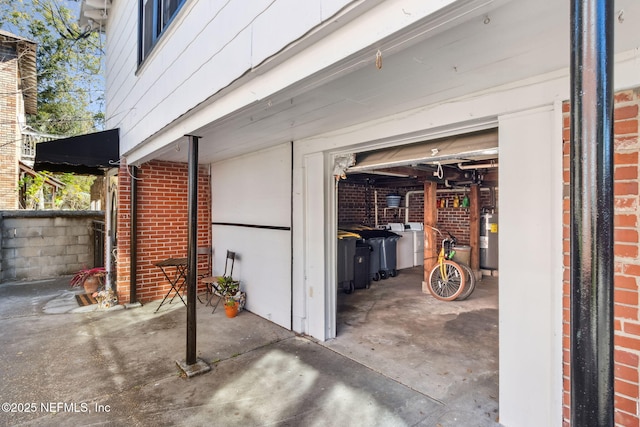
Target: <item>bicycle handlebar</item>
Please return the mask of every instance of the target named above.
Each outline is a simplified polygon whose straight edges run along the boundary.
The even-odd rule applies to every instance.
[[[428,225],[425,226],[429,228],[430,228],[435,231],[438,232],[438,233],[442,238],[443,236],[441,232],[438,228]]]
[[[441,230],[435,227],[428,225],[425,226],[428,227],[437,232],[443,239],[444,237],[444,236],[441,231]],[[451,232],[447,230],[446,232],[449,236],[449,239],[453,241],[454,243],[458,240],[457,239]]]

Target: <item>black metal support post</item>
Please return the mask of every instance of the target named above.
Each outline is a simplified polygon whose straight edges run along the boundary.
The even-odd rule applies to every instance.
[[[571,243],[570,248],[571,276],[571,426],[614,426],[613,364],[613,271],[614,267],[613,234],[613,26],[614,2],[609,0],[572,0],[571,19],[571,150],[570,154],[571,176]]]
[[[135,166],[131,166],[130,178],[131,180],[130,189],[131,187],[130,196],[131,199],[130,204],[130,299],[129,303],[132,304],[137,302],[137,240],[137,173],[137,169]]]
[[[197,253],[198,205],[198,137],[189,135],[188,170],[188,233],[187,256],[187,344],[186,361],[187,365],[192,365],[196,363],[196,299],[197,277]]]

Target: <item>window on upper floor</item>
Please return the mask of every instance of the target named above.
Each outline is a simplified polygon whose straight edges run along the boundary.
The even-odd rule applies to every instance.
[[[151,51],[162,34],[164,32],[186,0],[139,0],[139,45],[138,64],[142,63]]]
[[[35,147],[36,143],[36,138],[32,135],[26,134],[22,134],[21,155],[21,160],[27,160],[32,161],[35,159],[36,149]]]

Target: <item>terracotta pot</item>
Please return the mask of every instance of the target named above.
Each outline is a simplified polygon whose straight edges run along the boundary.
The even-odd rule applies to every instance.
[[[228,318],[232,318],[236,317],[238,312],[239,305],[237,302],[232,306],[228,306],[230,305],[225,304],[225,311],[226,315]]]
[[[86,293],[90,295],[97,291],[100,285],[100,282],[97,276],[89,276],[84,280],[83,285],[85,292]]]

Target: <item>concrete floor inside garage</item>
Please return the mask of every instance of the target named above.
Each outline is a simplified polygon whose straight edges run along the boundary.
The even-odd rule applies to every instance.
[[[372,282],[370,289],[357,289],[350,295],[339,289],[337,299],[337,338],[323,344],[335,351],[360,363],[445,405],[448,413],[446,418],[457,425],[498,425],[498,277],[485,276],[479,281],[473,294],[465,301],[442,302],[422,292],[422,266],[401,270],[396,277]]]

